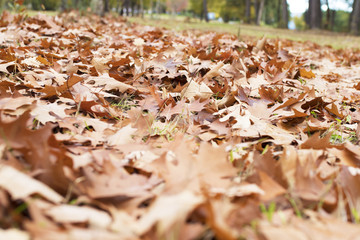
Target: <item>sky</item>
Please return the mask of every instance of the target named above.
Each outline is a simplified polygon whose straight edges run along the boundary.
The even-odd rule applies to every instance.
[[[288,0],[288,2],[292,16],[297,16],[302,14],[308,7],[308,0]],[[329,0],[329,5],[331,9],[333,9],[351,11],[351,7],[344,1],[334,0]],[[324,5],[322,10],[326,10],[327,9]]]

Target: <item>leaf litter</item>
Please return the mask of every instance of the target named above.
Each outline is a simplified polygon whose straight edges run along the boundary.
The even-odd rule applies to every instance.
[[[309,42],[303,43],[284,40],[242,40],[232,35],[197,31],[175,32],[168,30],[128,23],[125,19],[112,17],[101,18],[91,15],[79,17],[73,12],[55,17],[42,15],[27,17],[4,12],[0,20],[2,40],[0,46],[0,179],[0,239],[9,239],[270,239],[355,239],[360,233],[360,150],[359,145],[360,51],[347,49],[336,50]]]

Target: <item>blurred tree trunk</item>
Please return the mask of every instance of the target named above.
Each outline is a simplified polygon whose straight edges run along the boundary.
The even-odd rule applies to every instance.
[[[282,11],[281,16],[281,20],[280,27],[282,28],[286,28],[286,29],[288,28],[289,16],[288,11],[288,7],[287,0],[282,0],[281,3],[281,7]]]
[[[259,7],[259,0],[254,0],[254,1],[253,5],[254,3],[255,17],[254,22],[256,23],[258,15]]]
[[[116,8],[116,12],[120,14],[121,16],[122,14],[121,15],[122,5],[122,1],[118,0],[117,3]]]
[[[158,18],[159,18],[160,10],[160,0],[157,0],[156,5],[156,13]]]
[[[77,9],[79,9],[79,0],[74,0],[73,2],[73,6]],[[68,2],[66,0],[64,1]],[[64,0],[62,0],[62,1],[63,1]]]
[[[310,16],[309,9],[307,9],[304,14],[304,18],[306,19],[304,19],[307,26],[310,26]]]
[[[103,0],[103,7],[102,11],[101,16],[105,16],[105,14],[109,12],[109,0]]]
[[[135,16],[135,2],[133,1],[130,2],[131,16]]]
[[[282,20],[281,16],[281,12],[282,0],[278,0],[277,3],[277,20],[276,18],[278,25],[278,27],[282,27],[280,26],[281,24],[281,18]]]
[[[206,22],[209,22],[208,13],[207,4],[207,0],[203,0],[203,14]]]
[[[246,23],[250,23],[251,19],[251,0],[246,0],[245,13],[245,15]]]
[[[256,25],[260,25],[260,22],[263,14],[264,4],[265,0],[261,0],[259,4],[257,14],[256,21]]]
[[[324,25],[324,28],[328,30],[330,30],[330,22],[331,14],[331,10],[329,6],[329,1],[327,0],[326,1],[327,10],[326,15],[326,21]]]
[[[141,18],[144,18],[144,4],[143,0],[140,0],[140,12]]]
[[[330,19],[330,30],[333,31],[334,31],[335,21],[336,14],[336,10],[331,10]]]
[[[67,1],[65,0],[61,0],[61,3],[60,8],[61,12],[62,12],[66,11],[67,7]]]
[[[110,9],[109,6],[109,0],[104,0],[104,13],[108,13]]]
[[[360,0],[354,0],[352,13],[351,16],[350,30],[351,34],[356,35],[360,34],[359,33],[359,29],[360,15]]]
[[[308,11],[309,17],[309,27],[312,29],[319,29],[321,26],[321,5],[320,0],[309,0],[309,7]]]
[[[153,11],[154,13],[153,4],[153,0],[150,0],[150,8],[151,14],[150,12],[151,16],[150,14],[152,20],[153,18]]]
[[[123,9],[124,7],[125,11],[124,9],[126,16],[129,16],[129,0],[124,0]]]

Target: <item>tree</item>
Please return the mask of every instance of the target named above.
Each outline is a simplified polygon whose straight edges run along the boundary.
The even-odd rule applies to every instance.
[[[109,13],[109,0],[103,0],[103,7],[101,16],[104,16],[108,11]]]
[[[61,0],[61,3],[60,8],[61,12],[64,12],[66,10],[67,6],[67,1],[65,0]]]
[[[251,19],[251,0],[246,0],[245,5],[245,21],[246,23],[250,23]]]
[[[206,22],[209,22],[208,14],[207,1],[208,0],[203,0],[203,15],[205,19]]]
[[[280,10],[282,11],[278,11],[280,15],[280,12],[281,12],[281,18],[279,15],[278,17],[279,20],[278,25],[281,28],[288,28],[289,17],[288,8],[287,0],[279,0],[279,6],[278,6]]]
[[[310,28],[313,29],[319,29],[321,26],[322,13],[321,10],[321,4],[320,0],[309,0],[309,5],[307,14],[308,14],[307,18],[307,22]]]
[[[143,19],[144,17],[144,1],[142,0],[140,0],[140,14]]]
[[[129,0],[123,0],[123,3],[121,11],[121,14],[122,16],[125,11],[126,16],[129,16]]]
[[[357,35],[359,34],[359,30],[360,14],[360,0],[354,0],[353,5],[353,9],[351,15],[350,30],[351,34]]]
[[[260,0],[260,3],[258,3],[257,11],[256,20],[256,25],[260,25],[260,23],[263,13],[265,0]]]

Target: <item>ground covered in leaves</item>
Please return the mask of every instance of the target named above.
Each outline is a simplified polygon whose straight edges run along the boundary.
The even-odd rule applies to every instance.
[[[191,31],[179,32],[131,24],[120,18],[80,17],[73,12],[61,17],[14,15],[4,12],[0,21],[0,225],[0,239],[275,239],[355,239],[360,237],[360,150],[359,145],[360,51],[336,50],[310,43],[263,39],[253,42],[244,42],[231,35]]]

